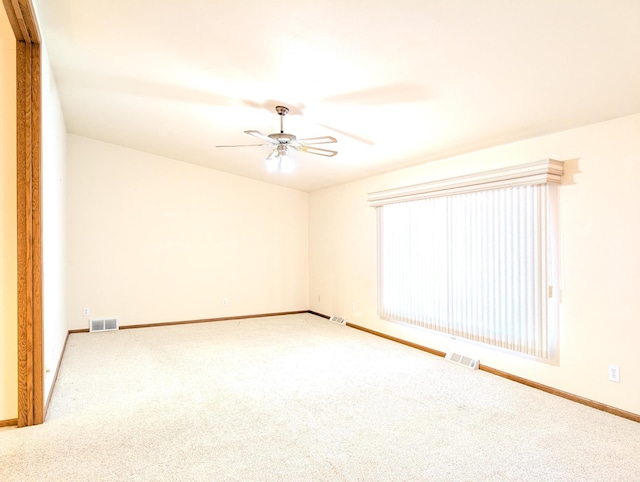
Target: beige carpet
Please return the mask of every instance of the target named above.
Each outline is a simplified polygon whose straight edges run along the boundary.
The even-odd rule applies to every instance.
[[[45,425],[0,432],[0,481],[206,480],[269,481],[371,481],[380,480],[479,481],[640,481],[640,425],[491,375],[450,364],[440,358],[308,314],[266,318],[76,335],[70,336]]]

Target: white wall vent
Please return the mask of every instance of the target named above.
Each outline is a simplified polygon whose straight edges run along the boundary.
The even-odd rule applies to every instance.
[[[450,361],[463,366],[473,369],[479,369],[480,364],[479,360],[475,359],[459,354],[452,352],[448,352],[445,357],[446,360]]]
[[[336,316],[331,316],[328,320],[332,322],[341,325],[346,325],[346,320],[343,318]]]
[[[94,319],[90,320],[90,332],[110,331],[119,330],[118,319],[116,318],[106,318],[104,319]]]

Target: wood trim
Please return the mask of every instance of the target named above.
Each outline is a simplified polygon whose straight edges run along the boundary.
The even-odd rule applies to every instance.
[[[42,423],[44,419],[42,313],[42,261],[41,198],[40,178],[41,168],[41,106],[40,45],[17,41],[17,195],[18,269],[18,423],[20,427]]]
[[[42,277],[41,188],[40,184],[41,162],[41,58],[40,35],[34,8],[31,0],[2,0],[16,39],[16,65],[17,133],[17,214],[18,271],[17,276],[18,298],[18,408],[17,423],[19,427],[42,423],[44,419],[44,390],[42,292]]]
[[[245,315],[226,317],[179,321],[174,321],[144,324],[124,325],[119,327],[120,330],[131,329],[180,325],[200,323],[215,322],[255,318],[281,316],[287,315],[308,313],[308,310],[302,310],[298,311],[293,311]],[[90,329],[79,329],[69,330],[69,334],[82,333],[88,333]]]
[[[0,428],[15,426],[19,425],[18,424],[18,420],[19,419],[15,418],[14,419],[0,420]]]
[[[31,196],[32,206],[31,210],[32,236],[32,295],[33,303],[32,312],[34,399],[33,403],[34,419],[34,424],[40,424],[44,422],[45,411],[44,400],[44,343],[43,282],[42,269],[43,265],[42,228],[42,200],[41,177],[42,166],[41,117],[41,45],[34,43],[30,45],[32,50],[31,61],[31,137]]]
[[[347,326],[393,341],[428,353],[441,357],[444,357],[447,353],[437,350],[415,343],[391,336],[365,327],[347,322]]]
[[[615,407],[567,392],[521,377],[481,364],[479,369],[486,372],[545,392],[571,401],[636,422],[640,423],[640,414],[638,414]],[[357,325],[347,322],[347,326],[414,348],[442,357],[446,355],[444,352],[427,347],[391,336]],[[325,315],[309,311],[322,317],[329,318]]]
[[[321,313],[310,310],[308,310],[308,313],[318,316],[328,319],[330,319],[330,316],[322,314]],[[355,327],[355,325],[352,326]]]
[[[40,43],[40,35],[34,9],[31,0],[3,0],[3,2],[10,25],[11,24],[15,37],[18,42],[35,43]]]
[[[27,145],[31,137],[27,132],[30,123],[27,119],[30,86],[30,62],[25,61],[28,55],[28,44],[18,41],[16,55],[17,63],[17,220],[18,312],[18,418],[20,426],[32,425],[32,402],[33,398],[32,371],[32,318],[30,314],[32,307],[31,284],[31,225],[30,218],[26,214],[30,209],[31,202],[30,195],[30,162],[27,162],[27,152],[30,152],[30,145]]]
[[[640,423],[640,414],[638,414],[621,409],[605,404],[558,389],[524,378],[487,366],[480,364],[479,369],[492,374],[545,392],[587,406]]]

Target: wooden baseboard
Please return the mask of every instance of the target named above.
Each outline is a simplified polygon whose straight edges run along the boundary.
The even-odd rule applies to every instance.
[[[330,316],[326,315],[310,310],[307,311],[307,312],[314,315],[322,317],[328,319],[330,319]]]
[[[357,325],[347,322],[347,326],[387,339],[405,345],[409,346],[413,348],[421,350],[440,357],[444,357],[447,353],[437,350],[421,345],[398,338]]]
[[[487,372],[510,380],[566,399],[587,406],[640,423],[640,415],[586,398],[533,381],[484,365],[480,364],[479,369]]]
[[[521,377],[481,364],[479,370],[481,370],[492,374],[545,392],[580,404],[640,423],[640,414],[634,413],[605,404],[558,389]],[[444,352],[398,338],[357,325],[348,322],[347,326],[393,341],[442,357],[446,355]],[[328,318],[324,315],[309,311],[311,313]]]
[[[0,428],[13,426],[17,426],[18,422],[18,420],[19,419],[15,418],[14,419],[0,420]]]
[[[225,317],[179,321],[161,322],[157,323],[141,324],[125,325],[119,326],[119,330],[155,327],[201,323],[215,322],[256,318],[279,316],[297,314],[307,313],[309,310],[301,310],[299,311],[294,311],[245,315]],[[69,330],[69,334],[80,333],[88,333],[90,329],[86,328],[87,329],[79,329]]]

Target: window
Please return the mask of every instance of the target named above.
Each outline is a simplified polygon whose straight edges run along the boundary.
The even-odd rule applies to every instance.
[[[563,166],[555,160],[526,165],[536,174],[522,175],[522,168],[515,168],[517,177],[512,177],[514,168],[370,195],[370,201],[377,207],[379,242],[379,315],[384,319],[403,322],[545,359],[555,357],[556,306],[553,288],[556,270],[555,255],[555,192]]]

